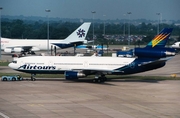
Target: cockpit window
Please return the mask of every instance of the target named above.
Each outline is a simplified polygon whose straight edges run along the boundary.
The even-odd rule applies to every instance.
[[[12,61],[12,63],[17,63],[17,61]]]

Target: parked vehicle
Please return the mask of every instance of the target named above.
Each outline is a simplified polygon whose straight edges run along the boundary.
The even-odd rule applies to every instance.
[[[2,76],[1,79],[3,81],[20,81],[24,79],[19,75],[13,75],[11,76]]]

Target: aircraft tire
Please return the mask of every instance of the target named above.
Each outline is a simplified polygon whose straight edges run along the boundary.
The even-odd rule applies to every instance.
[[[92,82],[95,83],[103,83],[108,79],[105,77],[101,77],[97,79],[93,79]]]
[[[16,78],[14,77],[12,77],[12,81],[16,81]]]
[[[7,81],[7,78],[5,77],[4,76],[3,81]]]
[[[97,78],[97,83],[101,83],[102,81],[102,79],[100,77],[98,80]]]
[[[36,79],[33,77],[31,77],[31,81],[35,81]]]
[[[92,82],[95,83],[97,82],[97,79],[93,79]]]

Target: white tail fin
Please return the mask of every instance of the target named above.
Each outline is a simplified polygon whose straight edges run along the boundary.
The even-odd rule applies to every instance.
[[[71,34],[63,41],[71,42],[80,41],[84,41],[88,32],[89,28],[91,23],[90,22],[86,22],[84,23],[79,27]]]

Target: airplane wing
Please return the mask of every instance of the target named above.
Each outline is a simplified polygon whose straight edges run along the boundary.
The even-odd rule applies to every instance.
[[[78,72],[82,72],[87,75],[89,75],[99,73],[110,74],[116,71],[117,70],[107,69],[83,69],[85,68],[79,69],[81,68],[76,69],[72,68],[74,69],[68,69],[71,71]],[[120,72],[119,70],[118,72]],[[122,71],[122,73],[123,73],[123,72]]]
[[[4,50],[4,52],[10,53],[17,52],[26,52],[35,51],[39,51],[40,49],[36,47],[32,46],[16,46],[12,47],[6,47]]]

